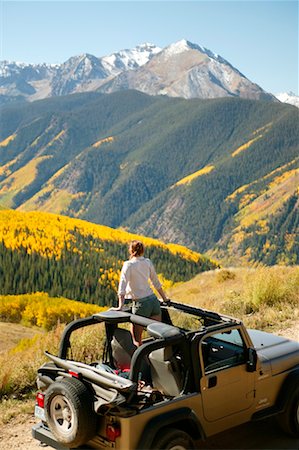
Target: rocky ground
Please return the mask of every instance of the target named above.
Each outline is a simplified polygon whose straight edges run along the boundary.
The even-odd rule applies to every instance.
[[[22,414],[21,416],[12,419],[7,425],[0,427],[0,448],[4,450],[13,450],[17,449],[26,450],[40,450],[41,448],[39,442],[32,438],[31,434],[31,430],[32,426],[36,423],[36,421],[33,415]]]

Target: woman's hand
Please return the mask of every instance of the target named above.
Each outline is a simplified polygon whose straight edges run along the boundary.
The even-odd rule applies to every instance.
[[[123,309],[123,305],[117,307],[113,307],[109,308],[109,310],[120,311],[124,310]]]
[[[165,306],[170,306],[171,304],[171,299],[167,298],[165,298],[164,300],[163,298],[162,304]]]

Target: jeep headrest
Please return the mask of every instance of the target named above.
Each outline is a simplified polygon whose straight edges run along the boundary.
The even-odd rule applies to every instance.
[[[108,310],[93,315],[94,318],[99,319],[106,322],[113,323],[129,322],[131,314],[130,313],[116,310]]]
[[[152,323],[147,326],[147,330],[150,336],[160,339],[165,339],[182,336],[182,332],[177,328],[173,326],[160,322],[154,322],[156,323]]]

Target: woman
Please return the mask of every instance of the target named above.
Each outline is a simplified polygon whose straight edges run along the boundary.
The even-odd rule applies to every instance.
[[[153,265],[149,259],[144,257],[144,246],[142,242],[137,240],[132,240],[129,245],[129,260],[124,262],[121,272],[118,293],[119,305],[117,310],[122,310],[124,303],[125,297],[133,300],[132,313],[160,321],[161,319],[161,310],[160,303],[149,284],[149,279],[157,291],[165,302],[169,301],[164,292],[160,283]],[[140,346],[142,342],[142,335],[143,327],[133,323],[133,338],[137,346]]]

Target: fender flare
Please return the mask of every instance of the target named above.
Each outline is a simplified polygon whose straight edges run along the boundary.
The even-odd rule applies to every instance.
[[[299,366],[297,366],[293,371],[289,373],[287,377],[285,379],[279,392],[276,404],[278,408],[281,412],[285,411],[289,402],[294,391],[294,387],[299,387]]]
[[[162,429],[168,426],[175,426],[180,429],[186,432],[186,423],[189,425],[187,429],[191,430],[190,436],[195,439],[205,439],[205,434],[203,429],[194,411],[187,407],[184,407],[169,411],[165,413],[157,415],[151,419],[149,421],[145,426],[141,434],[141,437],[138,443],[137,448],[139,450],[146,450],[150,449],[156,436],[160,431]]]

